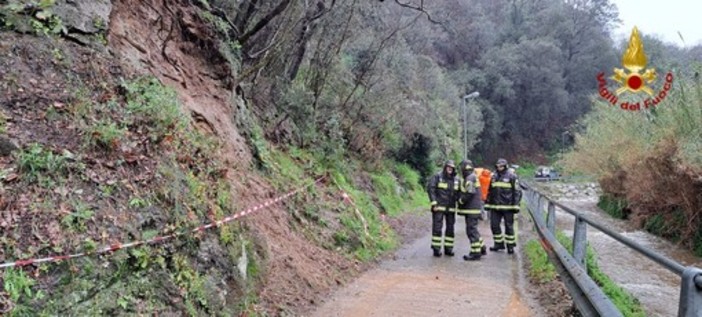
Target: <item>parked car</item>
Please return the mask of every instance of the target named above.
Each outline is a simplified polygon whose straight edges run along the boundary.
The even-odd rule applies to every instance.
[[[535,180],[540,181],[549,181],[556,180],[560,179],[561,174],[551,167],[547,166],[538,166],[537,168],[534,176]]]

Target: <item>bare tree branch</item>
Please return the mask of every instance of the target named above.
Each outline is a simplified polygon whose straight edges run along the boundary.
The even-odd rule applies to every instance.
[[[435,20],[425,8],[424,4],[425,0],[420,0],[420,2],[418,5],[414,5],[409,2],[403,2],[400,0],[395,0],[395,4],[396,3],[402,7],[407,8],[418,11],[426,15],[428,21],[435,24],[442,24],[442,22]]]
[[[291,2],[291,0],[283,0],[270,12],[265,16],[250,30],[245,33],[238,38],[239,42],[243,45],[247,40],[258,32],[271,22],[274,18],[283,12],[288,6]]]
[[[372,55],[372,58],[366,67],[364,67],[362,72],[356,77],[354,86],[350,93],[347,95],[342,104],[342,109],[347,108],[348,103],[356,92],[363,84],[366,78],[366,75],[370,73],[382,52],[394,37],[400,32],[408,28],[416,23],[421,15],[421,13],[405,25],[399,26],[391,32],[384,38],[379,43],[378,47]],[[355,116],[352,120],[351,127],[361,118],[361,114],[364,110],[365,104],[362,104],[357,111]]]

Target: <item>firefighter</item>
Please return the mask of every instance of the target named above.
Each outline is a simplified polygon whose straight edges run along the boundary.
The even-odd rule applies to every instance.
[[[432,220],[432,237],[431,246],[434,256],[439,257],[442,255],[441,251],[442,245],[447,256],[453,256],[454,238],[455,210],[457,195],[460,186],[458,177],[456,177],[455,165],[452,160],[445,161],[445,163],[442,171],[431,178],[427,186],[427,191],[431,202]],[[442,235],[442,231],[444,219],[446,223],[445,234]]]
[[[462,174],[459,198],[458,203],[457,214],[465,216],[466,229],[466,233],[470,242],[470,251],[468,255],[464,255],[463,260],[470,261],[480,260],[481,256],[486,254],[486,248],[478,230],[478,222],[481,216],[481,208],[483,204],[481,197],[480,184],[479,180],[473,170],[472,162],[469,160],[464,160],[460,165],[460,169]]]
[[[499,159],[495,165],[496,170],[491,179],[485,208],[490,211],[491,230],[493,234],[494,246],[489,248],[492,251],[504,250],[506,245],[508,253],[513,255],[516,244],[516,238],[513,226],[514,224],[514,217],[520,210],[520,204],[522,193],[518,183],[518,179],[515,174],[508,171],[507,166],[507,161],[504,159]],[[504,235],[500,225],[503,218],[505,225]]]
[[[487,200],[490,182],[492,177],[492,173],[491,171],[487,169],[483,169],[481,173],[478,177],[481,185],[481,191],[483,203]]]
[[[481,168],[481,171],[478,173],[476,168],[476,174],[478,177],[481,187],[481,199],[483,203],[483,207],[481,210],[481,220],[490,219],[488,214],[485,210],[484,205],[487,199],[488,189],[489,189],[489,185],[492,175],[489,169],[485,168]]]

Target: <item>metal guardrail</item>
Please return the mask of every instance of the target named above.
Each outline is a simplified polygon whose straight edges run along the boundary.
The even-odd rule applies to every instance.
[[[685,317],[702,316],[702,270],[695,267],[687,267],[663,255],[657,253],[616,232],[578,212],[557,202],[536,190],[527,183],[522,183],[528,210],[535,224],[543,246],[565,283],[578,309],[583,316],[622,316],[622,314],[591,278],[587,274],[585,259],[587,242],[587,229],[588,225],[593,227],[628,247],[636,251],[681,277],[681,286],[678,317]],[[556,215],[555,210],[556,206],[575,217],[572,254],[558,242],[555,236]],[[546,202],[546,219],[543,219],[544,208]]]

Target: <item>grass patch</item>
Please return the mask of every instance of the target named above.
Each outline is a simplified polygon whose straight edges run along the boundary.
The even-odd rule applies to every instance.
[[[175,282],[181,289],[185,290],[184,295],[185,302],[184,303],[187,313],[191,316],[198,316],[202,313],[199,308],[202,307],[207,307],[208,303],[206,299],[204,285],[205,285],[203,277],[198,272],[193,269],[193,265],[189,263],[189,259],[187,257],[177,255],[173,258],[174,270],[173,278]]]
[[[375,194],[377,197],[381,207],[389,216],[394,216],[401,212],[405,204],[403,203],[402,194],[393,174],[388,171],[384,171],[382,172],[378,172],[370,175],[374,189]]]
[[[420,175],[406,164],[398,164],[394,162],[386,162],[385,166],[393,166],[393,169],[387,168],[370,174],[375,194],[384,212],[391,216],[398,216],[401,212],[415,209],[421,207],[425,207],[429,205],[429,201],[425,192],[420,183]]]
[[[586,252],[586,257],[585,261],[588,274],[598,285],[625,317],[642,317],[646,315],[638,299],[623,288],[615,283],[610,277],[601,270],[597,262],[597,258],[593,249],[588,245]],[[561,232],[557,232],[557,238],[562,245],[572,254],[573,250],[572,239]]]
[[[345,248],[357,258],[362,261],[367,261],[375,257],[384,252],[394,249],[397,245],[397,237],[393,230],[384,222],[380,219],[380,215],[378,207],[374,205],[373,201],[370,195],[362,191],[356,189],[347,181],[346,176],[337,171],[331,171],[332,182],[348,194],[354,202],[356,206],[341,203],[339,207],[342,212],[339,219],[344,228],[334,234],[334,239],[337,245]]]
[[[112,150],[117,149],[124,138],[127,129],[121,127],[115,122],[101,120],[87,129],[88,144],[95,147],[101,147],[105,149]]]
[[[624,210],[627,206],[626,200],[621,198],[617,198],[611,195],[607,194],[601,195],[597,206],[610,215],[615,218],[620,219],[625,219],[626,217]]]
[[[35,300],[43,299],[45,294],[41,291],[36,292],[31,289],[36,285],[36,281],[27,275],[23,270],[15,268],[9,268],[4,271],[3,280],[3,290],[8,296],[14,307],[9,313],[8,316],[30,316],[35,314],[33,307],[30,303]]]
[[[554,280],[557,274],[554,266],[550,262],[547,254],[543,249],[540,243],[536,240],[530,240],[526,243],[525,252],[529,260],[530,265],[529,270],[529,275],[534,279],[540,283],[546,283]]]
[[[404,189],[403,195],[404,209],[410,210],[428,206],[430,202],[425,191],[425,189],[421,182],[421,174],[406,164],[396,164],[394,171],[397,176],[402,188]]]
[[[61,224],[68,229],[83,232],[86,230],[86,222],[93,218],[94,213],[90,207],[84,203],[80,201],[75,201],[73,205],[73,211],[66,215],[61,219]]]
[[[269,155],[270,159],[270,166],[272,174],[277,176],[269,179],[278,190],[288,190],[295,186],[298,186],[304,183],[307,179],[304,170],[296,160],[290,155],[278,150],[271,150]]]
[[[136,120],[133,124],[140,127],[144,127],[149,130],[152,140],[160,140],[169,135],[184,131],[188,121],[181,111],[181,107],[178,101],[176,92],[172,89],[162,85],[156,78],[147,77],[122,84],[127,93],[127,102],[126,109],[129,113],[134,115]]]
[[[519,168],[515,170],[520,179],[530,179],[534,177],[537,167],[538,166],[533,163],[529,162],[521,162],[516,164],[519,165]],[[490,168],[493,169],[495,168]]]
[[[67,159],[65,155],[59,155],[55,154],[51,151],[46,149],[41,145],[37,143],[33,143],[18,153],[17,158],[19,169],[26,181],[31,183],[37,181],[42,177],[55,178],[62,176],[67,171]]]

